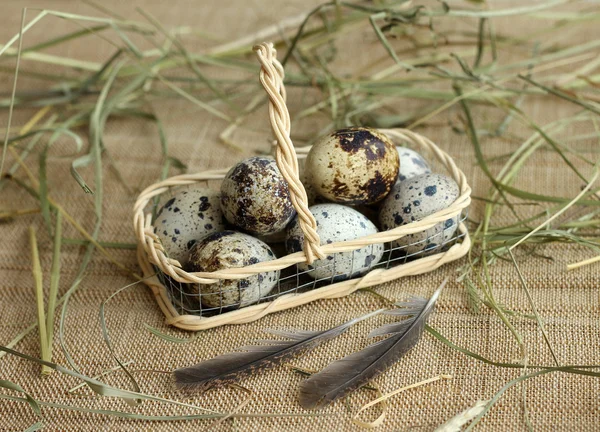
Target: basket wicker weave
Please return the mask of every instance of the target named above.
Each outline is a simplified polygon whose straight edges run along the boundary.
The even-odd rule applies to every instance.
[[[470,199],[471,190],[464,174],[456,165],[451,157],[426,138],[409,130],[399,129],[380,130],[394,141],[407,143],[416,149],[430,153],[458,184],[460,195],[450,207],[417,221],[396,228],[353,240],[321,245],[314,218],[308,208],[306,192],[299,178],[297,154],[306,154],[310,148],[294,148],[290,138],[290,117],[285,102],[285,90],[283,84],[283,68],[276,58],[274,46],[265,43],[254,48],[262,65],[259,79],[270,97],[269,112],[271,125],[277,140],[276,162],[283,176],[288,183],[292,202],[297,212],[305,241],[303,251],[240,268],[230,268],[218,271],[189,273],[182,269],[178,261],[168,258],[152,226],[152,214],[149,209],[159,196],[165,194],[172,188],[206,181],[223,179],[228,169],[213,170],[200,173],[175,176],[150,186],[141,193],[134,206],[134,226],[139,245],[138,259],[144,275],[144,281],[152,290],[168,324],[187,330],[197,331],[228,324],[240,324],[254,321],[268,314],[298,306],[316,300],[343,297],[359,289],[379,284],[405,276],[425,273],[464,256],[470,248],[470,238],[463,222]],[[218,310],[204,315],[201,308],[192,310],[177,299],[184,295],[183,284],[214,284],[222,280],[241,279],[273,270],[282,270],[282,282],[278,283],[276,292],[262,299],[259,303],[233,310]],[[300,283],[302,275],[295,265],[302,262],[310,263],[332,253],[353,251],[366,246],[382,243],[390,245],[386,251],[387,261],[383,260],[363,276],[334,283]],[[459,220],[457,235],[441,252],[408,260],[407,256],[398,257],[392,242],[406,235],[423,231],[451,218]]]

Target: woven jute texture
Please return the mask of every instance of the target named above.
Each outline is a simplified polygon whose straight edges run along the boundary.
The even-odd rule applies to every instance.
[[[244,325],[226,326],[202,332],[195,341],[185,344],[169,343],[149,333],[144,324],[181,338],[188,334],[168,327],[148,288],[141,283],[117,295],[107,306],[106,321],[117,356],[130,362],[143,392],[201,405],[215,410],[230,410],[247,396],[239,390],[229,389],[211,391],[203,395],[184,395],[173,390],[169,375],[161,373],[217,355],[264,337],[264,328],[325,329],[382,306],[381,301],[369,293],[357,293],[342,299],[318,301]],[[460,354],[425,334],[418,346],[376,381],[384,393],[444,373],[454,377],[392,397],[382,430],[431,430],[481,400],[490,398],[521,371],[490,366]],[[589,258],[589,252],[577,247],[554,244],[538,249],[535,257],[516,254],[538,310],[545,319],[548,336],[562,364],[600,364],[598,264],[567,274],[565,264]],[[111,159],[129,186],[124,188],[107,162],[104,166],[104,214],[100,239],[107,242],[135,242],[130,213],[137,193],[158,179],[161,167],[160,144],[154,127],[145,122],[109,120],[104,141]],[[519,358],[518,346],[498,318],[484,307],[478,315],[469,311],[465,289],[453,280],[463,260],[424,275],[408,277],[376,287],[382,295],[399,300],[409,294],[429,296],[447,275],[451,278],[429,323],[452,341],[491,360],[509,362]],[[228,167],[240,159],[269,149],[271,136],[265,107],[231,138],[245,148],[238,153],[218,143],[217,137],[227,124],[176,98],[154,106],[166,127],[171,153],[188,164],[190,172]],[[285,18],[305,12],[317,4],[316,0],[283,2],[230,0],[196,2],[179,0],[126,2],[109,0],[101,3],[110,10],[127,17],[136,16],[134,5],[146,9],[168,26],[190,25],[216,37],[220,43],[235,39]],[[44,275],[50,275],[51,242],[37,214],[0,225],[0,343],[6,344],[37,319],[26,229],[33,223],[38,229]],[[115,366],[101,334],[98,317],[101,303],[116,290],[134,281],[97,253],[67,311],[65,341],[81,372],[91,377]],[[599,379],[555,372],[527,381],[526,395],[530,421],[538,431],[597,430],[600,423]],[[37,364],[7,356],[0,359],[0,378],[15,381],[39,400],[83,407],[151,414],[192,413],[188,410],[151,402],[130,409],[124,401],[98,397],[83,388],[78,396],[65,393],[79,381],[56,373],[42,379]],[[359,430],[351,421],[351,414],[375,395],[363,389],[344,402],[338,402],[315,417],[242,418],[217,425],[214,430],[334,431]],[[243,411],[257,413],[304,413],[295,400],[301,377],[283,366],[242,382],[254,395]],[[476,164],[469,138],[453,131],[449,124],[458,123],[459,111],[451,108],[418,130],[450,154],[468,177],[474,196],[484,196],[490,184]],[[134,421],[45,407],[46,430],[165,430],[169,431],[200,430],[210,425],[200,421],[166,423]],[[52,152],[49,168],[50,194],[89,230],[94,225],[93,197],[84,195],[69,173],[72,143],[60,141]],[[575,196],[583,185],[554,153],[541,151],[525,165],[515,185],[525,190],[557,196]],[[375,319],[359,324],[343,335],[293,363],[314,370],[366,345],[365,334],[380,322]],[[478,430],[518,431],[526,429],[523,419],[523,386],[510,388],[479,425]],[[347,33],[334,68],[364,67],[386,55],[370,30]],[[8,0],[1,3],[0,38],[3,42],[18,31],[22,6],[48,8],[84,14],[97,14],[90,6],[65,0],[27,2]],[[510,262],[497,262],[490,270],[497,301],[518,312],[532,313]],[[89,37],[49,51],[94,62],[106,60],[115,50],[108,42]],[[552,364],[552,358],[534,321],[517,319],[512,321],[525,338],[531,364]],[[531,99],[521,107],[542,125],[575,112],[575,108],[556,99]],[[0,401],[0,430],[24,430],[37,420],[27,404]],[[63,20],[47,17],[26,36],[26,45],[78,27]],[[81,246],[63,246],[61,294],[74,280],[83,254]],[[0,209],[35,207],[37,203],[11,184],[0,192]],[[596,39],[597,29],[585,25],[545,37],[546,44]],[[520,139],[484,139],[485,156],[501,156],[517,149]],[[525,18],[513,17],[497,21],[497,29],[516,36],[533,28]],[[472,105],[477,124],[497,125],[503,117],[483,107]],[[322,97],[316,92],[303,100],[295,90],[288,97],[291,115]],[[15,347],[19,351],[39,357],[39,339],[35,330]],[[310,119],[293,125],[293,130],[306,137],[324,125]],[[135,250],[113,250],[113,255],[125,266],[136,268]],[[47,82],[22,76],[19,89],[42,89]],[[577,142],[578,149],[596,159],[598,142]],[[123,374],[115,373],[104,378],[107,383],[129,388]],[[12,124],[21,126],[32,116],[33,111],[17,111]],[[514,121],[509,136],[526,137],[531,133]],[[514,220],[509,212],[500,211],[494,223],[509,223]],[[540,211],[538,206],[518,206],[521,217]],[[3,68],[0,86],[6,92],[13,82]],[[68,364],[56,341],[53,361]],[[476,30],[476,21],[453,21],[468,31]],[[469,217],[479,220],[482,206],[474,202]],[[490,168],[496,172],[505,159],[501,157],[491,161]],[[564,137],[592,131],[566,128]],[[415,109],[424,103],[406,99],[406,106]],[[65,237],[80,236],[65,224]],[[80,170],[86,178],[93,179],[93,168]],[[505,58],[531,54],[499,52]],[[1,127],[7,123],[5,110],[0,117]],[[203,39],[198,48],[211,46]]]

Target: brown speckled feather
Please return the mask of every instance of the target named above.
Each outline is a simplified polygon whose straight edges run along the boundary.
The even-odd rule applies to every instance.
[[[331,363],[318,373],[313,375],[300,385],[299,402],[305,409],[319,409],[359,388],[390,367],[412,348],[417,344],[421,336],[428,317],[432,311],[439,294],[446,282],[445,280],[429,300],[418,297],[414,297],[403,303],[398,304],[401,308],[390,310],[385,313],[400,316],[410,316],[410,318],[380,327],[370,333],[371,337],[390,334],[390,336],[359,351]]]
[[[246,377],[269,368],[277,366],[315,347],[320,344],[341,334],[354,324],[384,311],[382,309],[363,316],[356,318],[329,330],[321,331],[285,331],[269,330],[270,333],[286,338],[290,340],[272,340],[258,341],[262,344],[241,347],[238,352],[228,353],[203,362],[194,366],[178,369],[173,372],[176,384],[179,388],[205,390],[209,388],[221,386],[236,382]]]

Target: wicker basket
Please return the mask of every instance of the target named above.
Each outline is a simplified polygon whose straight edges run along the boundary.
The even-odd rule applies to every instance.
[[[449,156],[428,139],[411,131],[400,129],[381,130],[394,141],[406,143],[417,150],[432,155],[458,184],[460,195],[450,207],[417,221],[386,231],[349,241],[321,245],[313,216],[308,209],[307,196],[298,174],[298,155],[305,156],[310,147],[295,149],[290,139],[290,118],[285,103],[285,90],[283,86],[283,69],[271,44],[262,44],[254,48],[261,63],[260,80],[270,98],[269,112],[271,124],[277,140],[276,158],[279,169],[289,185],[292,202],[297,212],[305,240],[303,251],[241,268],[231,268],[213,272],[188,273],[182,269],[179,262],[168,258],[152,226],[152,206],[156,207],[159,197],[168,193],[172,188],[201,182],[222,180],[229,169],[212,170],[200,173],[175,176],[148,187],[139,196],[134,207],[134,226],[139,245],[138,258],[147,284],[152,290],[168,324],[187,330],[197,331],[228,324],[240,324],[254,321],[268,314],[298,306],[316,300],[343,297],[359,289],[379,284],[405,276],[425,273],[464,256],[470,248],[470,239],[464,222],[471,192],[465,176]],[[276,288],[256,304],[232,310],[221,308],[202,308],[199,294],[185,289],[185,284],[214,284],[224,280],[239,279],[274,270],[281,270],[281,276]],[[310,263],[331,253],[353,251],[367,246],[382,243],[386,245],[383,259],[359,277],[336,282],[329,280],[313,280],[297,268],[296,264],[304,262]],[[459,220],[457,234],[440,252],[430,255],[410,256],[402,251],[403,247],[392,247],[392,242],[406,235],[423,231],[451,218]]]

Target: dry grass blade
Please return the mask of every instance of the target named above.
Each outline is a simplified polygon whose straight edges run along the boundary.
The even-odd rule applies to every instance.
[[[442,374],[407,386],[406,386],[382,395],[376,399],[364,405],[352,418],[353,422],[359,426],[367,428],[376,428],[382,424],[384,417],[380,417],[374,422],[367,423],[363,422],[358,419],[359,415],[364,411],[373,406],[386,401],[390,398],[398,394],[408,390],[433,383],[440,380],[447,380],[452,379],[452,376],[447,374]]]
[[[134,273],[117,260],[103,246],[99,244],[94,235],[85,230],[78,221],[74,218],[59,204],[49,195],[47,199],[50,205],[63,215],[64,218],[79,232],[88,240],[89,244],[95,247],[118,268],[126,272],[134,274]],[[39,183],[27,166],[13,148],[10,148],[13,156],[26,173],[33,187],[39,190]]]
[[[100,307],[100,321],[103,337],[112,357],[117,363],[121,369],[126,375],[132,384],[135,392],[141,392],[139,384],[126,367],[126,363],[120,361],[114,350],[106,323],[105,311],[107,303],[113,298],[123,291],[131,287],[135,286],[144,280],[139,280],[137,281],[125,286],[116,291],[103,302]],[[132,406],[139,404],[142,400],[125,399]]]
[[[43,277],[38,248],[36,232],[35,227],[31,226],[29,228],[29,236],[31,251],[31,257],[37,308],[38,325],[39,329],[41,357],[44,361],[49,359],[48,340],[46,325],[45,314],[43,284]],[[42,365],[42,374],[46,375],[50,373],[51,369],[44,365]]]
[[[539,83],[526,76],[519,75],[519,79],[520,78],[529,83],[544,90],[545,91],[566,100],[581,106],[597,114],[600,114],[600,109],[599,109],[591,104],[574,98],[563,92],[550,88]]]
[[[509,249],[511,250],[515,248],[524,242],[532,236],[537,232],[545,227],[564,213],[576,203],[581,200],[581,198],[585,196],[597,180],[600,174],[600,170],[596,166],[589,182],[582,191],[565,206],[559,211],[545,221],[545,222],[529,232],[515,243],[511,245]]]
[[[98,380],[98,379],[111,374],[122,369],[121,365],[119,365],[104,371],[98,375],[91,377],[94,379]],[[87,394],[81,393],[77,393],[77,389],[78,390],[86,386],[85,381],[67,390],[67,393],[76,394],[80,396],[84,396]],[[125,366],[133,365],[133,359],[122,364]]]
[[[208,431],[215,428],[222,423],[228,419],[232,418],[244,407],[250,403],[253,397],[254,393],[253,391],[242,386],[235,384],[231,384],[230,387],[241,390],[246,394],[246,398],[243,400],[225,416],[222,417],[210,425],[206,427],[203,431]]]
[[[578,268],[592,264],[598,262],[600,262],[600,255],[595,257],[581,261],[576,263],[570,264],[567,265],[567,270],[574,270]]]
[[[3,222],[8,221],[16,217],[26,215],[36,214],[41,212],[42,211],[38,208],[33,208],[29,209],[21,209],[13,211],[0,212],[0,223]]]
[[[25,396],[24,401],[28,403],[38,418],[43,416],[40,408],[40,403],[35,399],[28,393],[19,385],[10,381],[6,380],[0,379],[0,388],[2,388],[20,393]],[[37,425],[43,425],[39,422],[31,426],[33,427]]]
[[[200,332],[198,332],[193,335],[189,337],[184,338],[180,338],[165,334],[159,330],[144,323],[144,327],[152,334],[166,341],[173,343],[181,343],[183,344],[195,341],[200,337]]]
[[[61,265],[60,260],[60,255],[62,240],[62,213],[57,212],[53,246],[54,246],[52,261],[50,285],[50,289],[48,297],[46,331],[47,329],[48,360],[51,361],[52,357],[54,319],[59,286]]]
[[[26,360],[34,362],[52,369],[64,374],[81,380],[87,384],[94,392],[102,396],[119,398],[124,399],[137,399],[150,400],[158,402],[162,402],[182,407],[190,408],[196,411],[201,411],[216,414],[223,415],[212,410],[203,408],[198,406],[168,399],[141,393],[125,390],[105,384],[95,379],[86,376],[78,372],[69,369],[57,364],[36,358],[0,345],[0,350],[14,356],[22,358]]]
[[[0,163],[0,179],[3,175],[3,171],[8,145],[9,133],[12,120],[13,113],[14,107],[14,101],[16,94],[19,68],[20,64],[22,47],[23,35],[24,30],[23,30],[25,21],[27,8],[24,8],[22,14],[21,24],[19,36],[19,44],[16,64],[13,82],[12,92],[11,99],[11,103],[9,109],[7,124]],[[1,56],[1,50],[0,53]]]
[[[460,432],[463,426],[465,425],[481,413],[489,401],[478,401],[474,406],[468,409],[454,417],[444,424],[435,429],[435,432]]]
[[[558,359],[552,346],[549,340],[545,327],[544,322],[538,313],[537,308],[529,290],[526,282],[523,276],[515,258],[510,248],[506,249],[514,265],[518,275],[521,284],[526,294],[529,303],[531,307],[537,322],[543,335],[545,341],[550,351],[555,362],[556,366],[560,366]]]
[[[97,414],[103,416],[119,418],[137,421],[176,422],[198,420],[209,420],[222,418],[227,415],[219,413],[176,415],[147,415],[113,410],[93,409],[85,407],[40,401],[36,401],[40,406],[75,412]],[[312,417],[327,416],[328,414],[285,413],[240,413],[231,416],[235,418],[277,418]],[[21,398],[0,394],[0,399],[8,400],[14,402],[30,402],[25,398]],[[43,423],[39,422],[33,426],[41,427]]]
[[[448,339],[435,329],[429,326],[426,326],[426,330],[436,339],[448,347],[465,355],[489,365],[503,368],[518,369],[524,369],[527,367],[522,363],[512,363],[492,361],[478,354],[459,346]],[[576,374],[591,376],[600,377],[600,372],[596,372],[589,370],[600,368],[600,365],[567,365],[558,367],[554,367],[543,365],[528,365],[528,368],[533,369],[540,369],[554,371],[561,371]]]

